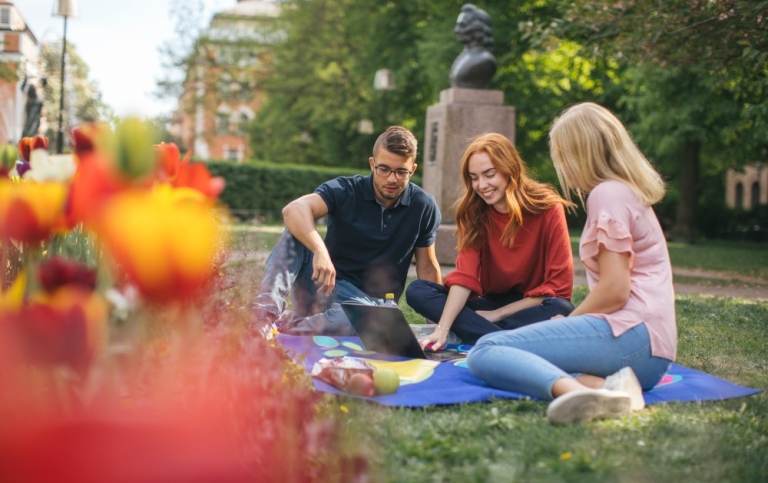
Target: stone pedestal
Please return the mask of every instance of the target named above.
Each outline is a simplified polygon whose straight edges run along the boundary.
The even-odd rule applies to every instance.
[[[423,158],[423,188],[434,196],[441,211],[443,224],[438,229],[436,248],[438,261],[442,264],[454,264],[456,255],[456,240],[453,234],[455,227],[453,205],[461,194],[463,187],[460,175],[460,161],[465,150],[473,138],[480,134],[491,132],[500,133],[514,142],[515,136],[515,109],[511,106],[504,106],[504,98],[503,91],[459,88],[452,88],[441,91],[439,104],[429,107],[427,111]]]

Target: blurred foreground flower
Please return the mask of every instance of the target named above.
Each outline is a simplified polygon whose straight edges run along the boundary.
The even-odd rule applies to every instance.
[[[0,474],[3,480],[18,482],[135,482],[221,481],[298,482],[343,482],[368,481],[368,461],[345,444],[340,420],[318,411],[322,398],[306,381],[287,376],[291,362],[282,350],[259,338],[243,337],[231,328],[218,335],[184,331],[168,339],[143,345],[141,351],[128,351],[118,362],[102,368],[110,372],[89,379],[92,384],[73,394],[89,394],[88,398],[63,415],[49,406],[31,404],[18,396],[42,379],[40,369],[30,373],[26,367],[8,362],[8,351],[0,351],[0,384],[15,391],[0,391],[0,418],[5,422],[0,430]]]
[[[54,182],[38,183],[18,183],[7,180],[0,180],[0,239],[31,243],[38,243],[44,241],[55,232],[64,229],[64,218],[67,189],[66,185]]]
[[[42,136],[35,136],[33,137],[26,137],[21,139],[18,144],[19,152],[19,157],[21,161],[30,161],[30,156],[33,151],[38,149],[47,150],[49,145],[48,139]]]
[[[15,166],[18,159],[18,153],[15,147],[12,143],[8,143],[0,147],[0,177],[6,178]]]
[[[67,285],[78,286],[93,291],[96,287],[96,271],[74,262],[60,257],[53,257],[43,262],[38,270],[38,275],[39,281],[42,287],[46,292],[51,293],[60,288]]]
[[[18,144],[19,151],[18,152],[19,158],[15,166],[16,174],[21,178],[31,167],[30,161],[32,152],[39,150],[47,152],[48,146],[48,139],[42,136],[36,136],[32,137],[26,137],[21,139]]]
[[[214,272],[216,255],[224,239],[221,215],[195,190],[173,189],[166,185],[161,185],[149,192],[130,190],[115,196],[104,209],[95,231],[119,266],[144,297],[157,301],[189,298]]]
[[[81,372],[86,370],[93,358],[104,346],[106,342],[107,305],[103,298],[89,290],[74,286],[65,286],[49,294],[38,294],[26,305],[19,310],[8,313],[2,316],[9,332],[2,335],[17,339],[24,360],[31,363],[48,364],[65,364]]]
[[[38,182],[55,181],[65,182],[72,178],[76,170],[76,164],[73,156],[69,154],[61,155],[49,155],[47,151],[38,149],[32,152],[29,161],[29,169],[21,176],[25,179]]]
[[[223,269],[218,263],[227,254],[227,214],[216,202],[225,185],[221,178],[212,177],[204,164],[182,159],[177,146],[168,143],[152,147],[150,130],[137,120],[123,120],[112,130],[106,125],[86,125],[73,132],[75,157],[58,158],[47,154],[45,138],[25,138],[19,145],[20,156],[32,165],[23,177],[0,178],[0,261],[4,267],[0,295],[0,480],[17,482],[250,481],[285,482],[335,482],[368,481],[368,461],[340,430],[340,421],[324,409],[324,399],[315,392],[303,368],[291,360],[282,349],[250,330],[253,277]]]
[[[225,186],[223,178],[219,177],[212,177],[206,166],[201,163],[189,163],[190,152],[181,160],[179,148],[173,143],[162,143],[156,147],[160,161],[160,179],[168,182],[173,186],[179,188],[189,188],[197,190],[210,199],[216,199],[223,190]]]

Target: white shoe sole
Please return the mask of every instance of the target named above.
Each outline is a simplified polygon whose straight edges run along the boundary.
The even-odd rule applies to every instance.
[[[567,393],[551,402],[547,410],[547,417],[551,424],[566,424],[578,421],[589,421],[595,419],[617,418],[631,414],[631,397],[626,393],[604,389],[586,389]]]
[[[603,388],[614,391],[618,391],[626,393],[631,397],[631,407],[634,412],[645,408],[645,403],[641,386],[633,370],[629,367],[624,367],[619,371],[612,375],[607,377],[605,382]]]

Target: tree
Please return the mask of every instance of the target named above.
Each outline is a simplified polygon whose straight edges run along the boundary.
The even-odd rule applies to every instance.
[[[638,109],[639,118],[634,130],[638,138],[655,139],[654,144],[646,142],[664,160],[677,164],[678,179],[679,195],[673,237],[690,241],[695,237],[703,145],[727,159],[725,163],[754,161],[768,154],[768,143],[763,136],[766,128],[768,70],[768,2],[739,0],[671,0],[659,2],[653,0],[599,1],[576,0],[559,25],[561,35],[579,39],[592,49],[596,48],[622,61],[657,67],[634,72],[645,86],[626,98],[628,105]]]
[[[246,126],[255,111],[261,107],[263,95],[258,86],[271,69],[271,45],[275,41],[274,20],[270,13],[251,15],[247,9],[224,10],[214,15],[207,26],[203,26],[204,15],[201,2],[186,3],[176,0],[171,7],[171,15],[177,18],[176,38],[165,43],[160,51],[165,69],[165,77],[158,82],[157,96],[177,98],[181,140],[184,146],[204,158],[214,156],[208,148],[215,146],[216,157],[232,147],[230,136],[237,138],[234,142],[239,150],[243,145]]]
[[[739,124],[741,106],[732,92],[718,85],[717,80],[692,68],[665,68],[649,65],[632,70],[631,87],[622,100],[628,110],[632,112],[628,123],[643,151],[657,166],[666,178],[674,181],[671,186],[671,196],[678,201],[674,213],[663,213],[663,218],[674,218],[675,222],[672,237],[690,241],[695,237],[698,220],[698,206],[702,201],[701,176],[705,172],[723,173],[733,162],[733,150],[728,150],[729,124]]]
[[[285,3],[280,24],[286,39],[274,49],[276,61],[274,73],[262,85],[267,94],[267,102],[253,126],[254,149],[264,158],[276,161],[363,166],[372,145],[372,136],[356,132],[359,121],[364,118],[379,121],[386,100],[387,123],[401,124],[412,129],[419,139],[423,138],[426,109],[437,102],[440,91],[449,87],[448,76],[451,64],[462,48],[453,31],[463,0],[395,2],[336,0],[296,0]],[[554,115],[567,104],[586,98],[603,100],[615,99],[619,64],[579,54],[577,44],[540,45],[526,30],[528,23],[550,23],[557,17],[557,1],[523,0],[510,10],[508,0],[491,0],[481,6],[491,15],[498,70],[490,88],[504,90],[507,104],[516,105],[518,118],[517,143],[528,163],[550,180],[555,180],[548,158],[546,134]],[[389,93],[376,92],[372,86],[374,71],[386,67],[395,73],[397,89]],[[386,126],[374,125],[377,133]]]
[[[171,0],[169,8],[169,16],[174,19],[173,37],[162,44],[158,49],[163,69],[163,77],[158,80],[155,95],[159,98],[179,99],[183,93],[184,81],[194,59],[196,51],[195,45],[203,30],[206,17],[204,5],[202,0]]]
[[[88,66],[78,54],[75,44],[68,43],[65,86],[65,110],[63,118],[63,128],[65,133],[70,132],[72,128],[81,123],[111,120],[114,116],[112,111],[102,100],[102,96],[98,84],[88,78],[89,72]],[[44,109],[44,117],[46,125],[45,136],[52,140],[58,137],[58,124],[61,88],[61,43],[42,43],[41,48],[42,69],[46,82],[43,92]],[[67,135],[63,142],[68,143]]]
[[[254,150],[258,156],[272,160],[321,164],[364,166],[363,162],[369,155],[373,140],[371,135],[358,132],[358,125],[362,119],[374,119],[376,132],[387,127],[380,124],[401,124],[417,131],[422,116],[414,117],[412,106],[425,102],[427,85],[417,64],[416,6],[409,2],[380,2],[373,0],[300,0],[286,3],[282,10],[279,27],[284,34],[284,41],[274,47],[275,63],[274,73],[261,85],[267,94],[267,101],[253,126],[252,135]],[[372,86],[374,74],[379,68],[388,68],[395,72],[397,90],[389,93],[376,93]]]
[[[7,62],[0,62],[0,81],[13,81],[17,80],[17,75],[15,67],[11,63]]]

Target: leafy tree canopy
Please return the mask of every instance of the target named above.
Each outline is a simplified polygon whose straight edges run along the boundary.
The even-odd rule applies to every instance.
[[[67,43],[67,54],[63,124],[65,146],[69,141],[67,133],[78,124],[92,122],[111,120],[114,116],[113,112],[102,100],[102,95],[98,84],[89,78],[89,69],[84,60],[80,57],[74,44]],[[43,90],[43,108],[44,116],[47,127],[45,135],[51,140],[51,146],[55,146],[54,140],[58,137],[58,124],[61,88],[61,44],[57,42],[41,44],[41,58],[43,75],[46,79],[46,84]]]

